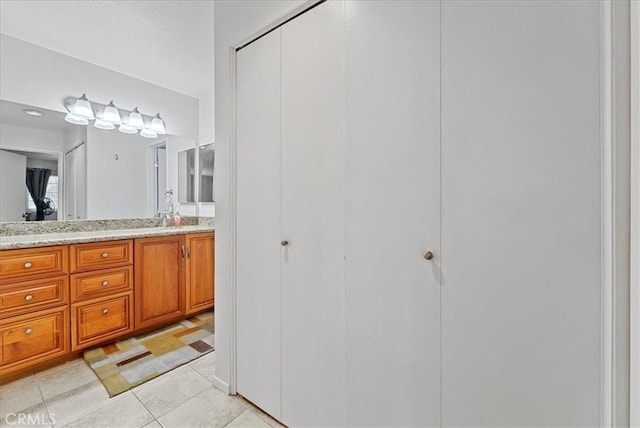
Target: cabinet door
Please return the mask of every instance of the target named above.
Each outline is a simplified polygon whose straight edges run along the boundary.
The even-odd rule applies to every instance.
[[[440,124],[439,120],[440,94],[439,2],[357,1],[346,1],[347,115],[346,181],[347,185],[346,266],[346,418],[349,426],[439,426],[440,362]],[[430,250],[435,256],[430,262],[423,257]]]
[[[181,317],[185,314],[184,271],[186,252],[183,235],[173,235],[164,237],[136,239],[134,246],[134,279],[135,301],[135,326],[136,330],[162,324]]]
[[[70,349],[69,340],[69,313],[68,306],[60,307],[39,311],[2,320],[0,327],[0,374],[3,375],[7,373],[24,369],[30,366],[53,358],[62,356],[68,353]]]
[[[442,1],[442,228],[444,284],[442,294],[442,426],[600,426],[600,163],[599,96],[600,54],[600,3],[594,2],[560,1],[544,2]]]
[[[344,115],[344,35],[343,6],[341,2],[325,2],[305,13],[282,27],[281,82],[282,136],[281,140],[282,184],[281,206],[283,238],[289,241],[282,254],[282,421],[291,426],[344,426],[344,378],[345,374],[344,319],[344,225],[345,220]]]
[[[203,234],[186,235],[187,255],[186,282],[186,313],[191,314],[211,307],[214,302],[214,237],[213,233],[205,233]]]
[[[239,51],[237,57],[237,337],[237,388],[238,392],[276,418],[281,419],[281,334],[280,313],[281,283],[280,266],[281,262],[280,199],[280,29],[276,29]]]

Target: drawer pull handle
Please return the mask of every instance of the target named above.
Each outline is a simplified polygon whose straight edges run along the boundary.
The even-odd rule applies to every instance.
[[[102,286],[106,286],[110,283],[106,280],[104,281],[102,281]]]
[[[104,308],[103,310],[102,308],[102,313],[105,314],[106,314],[110,311],[109,310],[108,308]]]
[[[108,253],[106,252],[102,253],[101,256],[102,258],[106,258],[108,257]]]
[[[25,296],[25,300],[28,301],[34,300],[33,299],[33,295],[29,294]]]
[[[27,269],[32,267],[32,263],[30,262],[26,262],[24,265],[25,268]]]
[[[28,328],[25,330],[25,334],[28,335],[32,334],[33,330],[31,328]]]

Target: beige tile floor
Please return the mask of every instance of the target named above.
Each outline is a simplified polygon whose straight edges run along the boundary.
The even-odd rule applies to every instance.
[[[153,428],[240,427],[270,428],[282,426],[241,397],[229,396],[214,388],[212,383],[215,361],[215,351],[113,398],[109,398],[105,389],[93,372],[81,358],[39,373],[35,373],[0,387],[0,428],[23,427]]]

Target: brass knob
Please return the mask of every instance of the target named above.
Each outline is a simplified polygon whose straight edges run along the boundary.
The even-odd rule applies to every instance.
[[[25,300],[27,301],[31,301],[33,298],[34,297],[30,294],[29,294],[25,296]]]
[[[27,269],[32,267],[32,263],[30,262],[26,262],[24,265],[25,269],[26,267]]]
[[[101,254],[102,258],[107,258],[108,256],[108,254],[109,253],[105,252]]]
[[[102,286],[106,286],[110,283],[109,282],[105,280],[106,281],[102,281]]]
[[[110,311],[109,310],[108,308],[104,308],[103,310],[102,308],[102,314],[106,314]]]
[[[432,260],[434,258],[434,254],[430,251],[428,251],[424,254],[424,258],[427,260]]]
[[[31,328],[28,328],[25,330],[25,334],[29,335],[32,334],[33,330]]]
[[[282,240],[281,242],[281,246],[287,246],[289,242],[287,241],[289,240]]]

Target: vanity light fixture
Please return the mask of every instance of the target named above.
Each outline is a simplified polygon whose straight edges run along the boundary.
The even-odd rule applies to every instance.
[[[104,122],[108,122],[113,124],[118,125],[122,124],[122,120],[120,114],[118,110],[115,106],[113,100],[106,106],[105,106],[104,110],[102,114],[102,119]]]
[[[135,134],[139,132],[142,137],[149,138],[155,138],[166,133],[165,124],[159,113],[154,117],[142,115],[137,107],[130,111],[123,110],[116,107],[113,100],[106,105],[90,101],[84,93],[80,98],[69,97],[65,100],[64,104],[68,111],[65,120],[70,123],[78,125],[88,125],[90,120],[95,120],[94,127],[105,130],[112,130],[117,127],[120,132],[131,134]]]
[[[136,134],[138,131],[136,127],[131,126],[124,123],[123,123],[119,126],[118,130],[123,133],[130,134]]]
[[[155,138],[159,135],[157,133],[147,128],[145,128],[140,131],[140,135],[143,137],[148,138]]]
[[[78,117],[85,118],[89,120],[94,120],[95,116],[93,110],[93,108],[89,100],[87,98],[85,93],[79,98],[78,98],[70,109],[70,113]]]
[[[66,114],[64,119],[68,122],[77,125],[88,125],[89,121],[87,118],[85,118],[75,115],[70,112]]]
[[[163,119],[161,118],[159,112],[152,120],[149,127],[150,130],[158,134],[162,135],[166,134],[165,125]]]
[[[115,129],[115,124],[104,120],[105,119],[96,118],[94,125],[95,128],[106,130],[111,130]]]
[[[127,123],[130,126],[140,129],[144,128],[144,121],[138,109],[138,107],[137,107],[129,114],[128,118]]]

